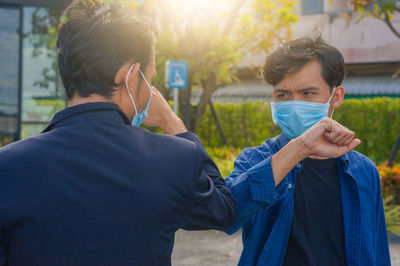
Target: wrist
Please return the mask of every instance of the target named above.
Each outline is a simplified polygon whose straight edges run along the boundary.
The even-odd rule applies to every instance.
[[[290,142],[293,147],[291,148],[294,153],[295,153],[298,160],[299,161],[301,161],[306,158],[312,155],[312,151],[304,141],[304,140],[301,135],[300,137],[294,139],[290,141]]]
[[[182,120],[177,116],[176,116],[174,112],[173,115],[166,116],[163,120],[162,125],[161,123],[160,127],[166,134],[171,135],[176,135],[182,133],[187,132],[187,130]]]

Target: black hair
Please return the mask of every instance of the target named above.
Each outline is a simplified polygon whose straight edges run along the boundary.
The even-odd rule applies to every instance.
[[[76,92],[82,97],[87,97],[92,94],[98,94],[110,98],[115,90],[114,87],[121,85],[114,82],[115,76],[121,67],[127,62],[140,63],[142,70],[151,63],[154,55],[154,45],[155,39],[153,26],[149,19],[134,12],[124,5],[116,3],[101,3],[96,0],[76,0],[70,4],[66,11],[66,20],[61,27],[58,34],[57,46],[59,70],[66,92],[67,98],[71,99]]]
[[[308,62],[316,60],[320,63],[322,70],[322,76],[329,86],[331,92],[334,87],[341,85],[345,75],[345,68],[344,59],[341,53],[335,48],[324,41],[320,35],[314,38],[306,37],[282,43],[278,48],[267,57],[265,63],[263,71],[263,75],[266,82],[274,86],[281,82],[286,75],[295,73],[305,66]]]

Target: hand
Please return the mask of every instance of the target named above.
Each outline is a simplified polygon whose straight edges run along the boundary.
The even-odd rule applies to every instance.
[[[159,91],[154,87],[153,88],[152,97],[148,111],[148,115],[146,119],[145,119],[143,123],[148,126],[153,127],[158,127],[162,129],[166,133],[170,135],[175,135],[181,133],[188,131],[187,130],[184,124],[181,119],[177,116],[168,103]]]
[[[334,120],[329,118],[325,118],[317,123],[298,138],[299,142],[302,143],[308,156],[319,156],[329,158],[336,158],[352,150],[362,142],[358,139],[355,139],[355,133],[340,124]]]

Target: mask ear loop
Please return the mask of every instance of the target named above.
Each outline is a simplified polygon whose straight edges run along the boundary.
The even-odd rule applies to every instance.
[[[149,100],[145,108],[145,110],[147,110],[150,104],[152,97],[152,85],[151,87],[144,75],[143,73],[139,68],[139,72],[142,77],[147,85],[150,91],[150,95]]]
[[[333,97],[336,87],[334,87],[331,95],[328,101],[328,104],[331,104],[331,101]],[[330,117],[332,120],[333,114],[335,109],[332,107],[332,109]]]
[[[129,89],[128,82],[128,78],[135,65],[134,63],[130,68],[128,72],[126,77],[126,81],[125,83],[129,96],[134,107],[135,113],[136,116],[138,112],[137,113],[137,108],[132,96],[130,91]]]

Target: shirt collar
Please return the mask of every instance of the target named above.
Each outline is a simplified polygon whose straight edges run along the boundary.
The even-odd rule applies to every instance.
[[[48,126],[44,129],[42,133],[50,131],[54,127],[61,124],[65,121],[70,121],[86,119],[106,119],[116,121],[127,124],[130,124],[130,121],[120,108],[119,106],[113,103],[107,102],[95,102],[93,103],[86,103],[66,108],[62,110],[55,114]]]

